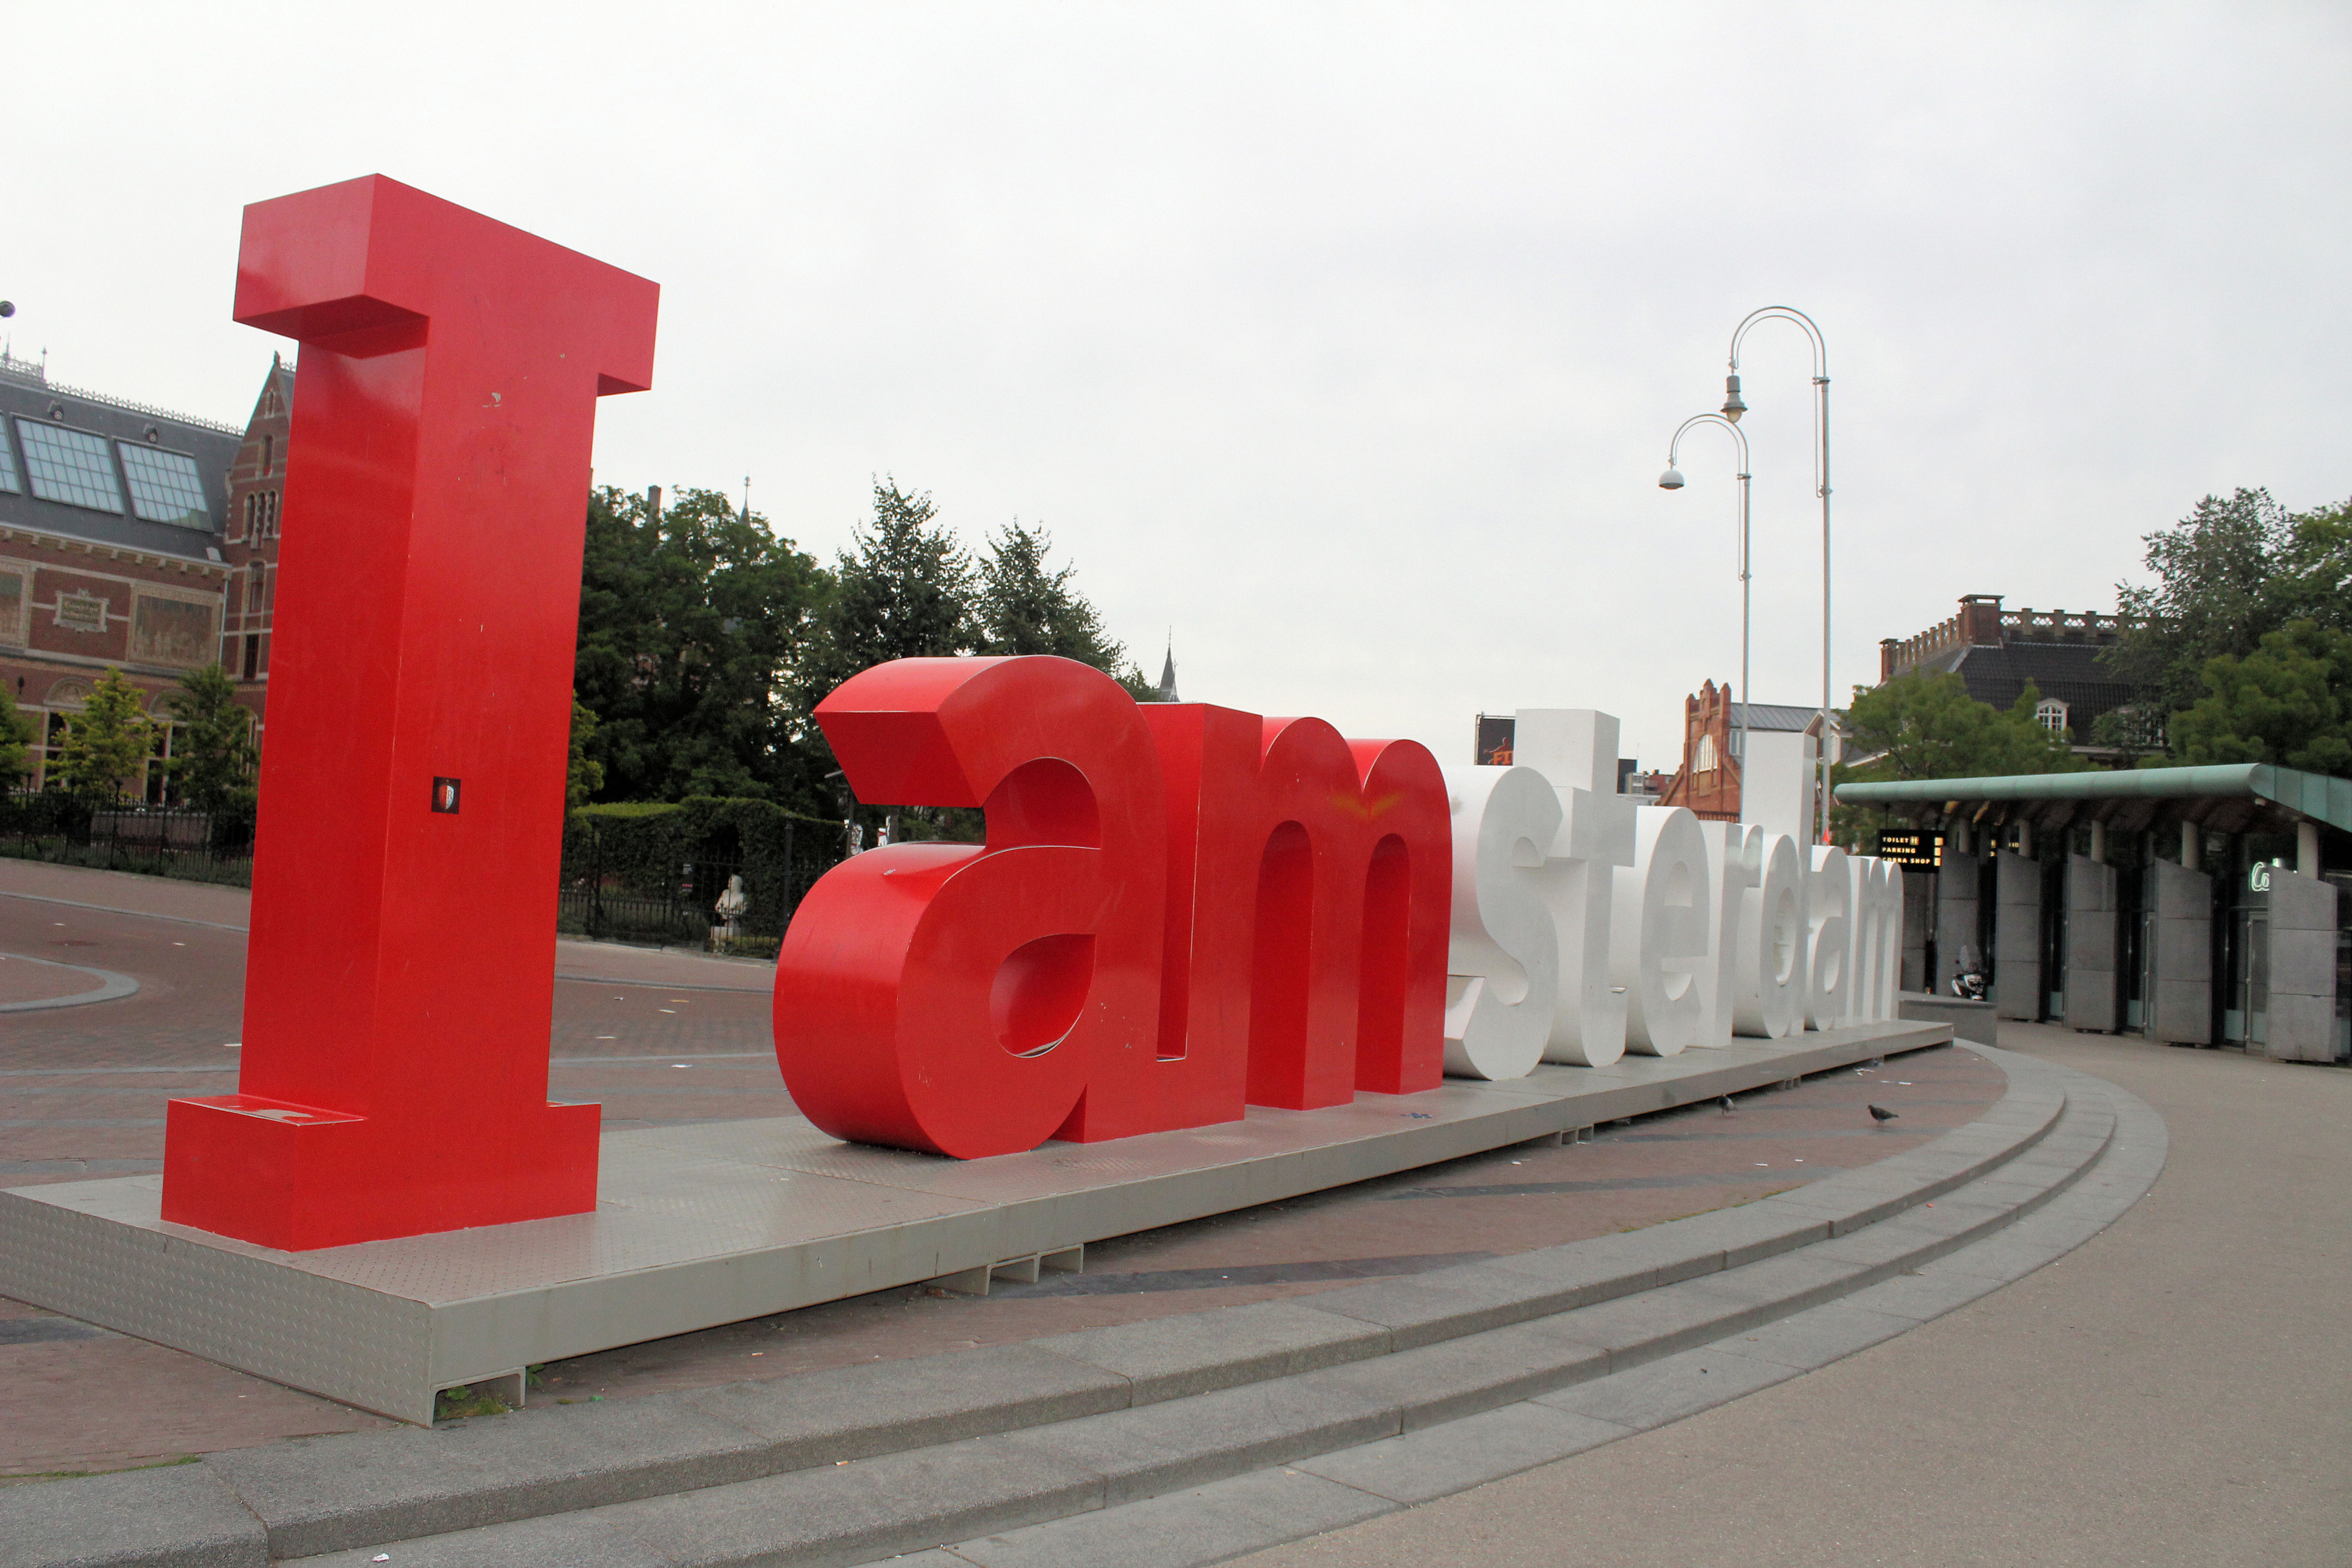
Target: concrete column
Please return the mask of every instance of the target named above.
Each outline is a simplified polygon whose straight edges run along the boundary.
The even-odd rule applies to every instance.
[[[2201,846],[2202,833],[2200,825],[2184,821],[2180,826],[2180,864],[2183,868],[2193,872],[2201,870]]]
[[[1936,978],[1927,971],[1927,942],[1933,914],[1929,900],[1942,874],[1898,870],[1905,913],[1899,989],[1907,993],[1933,992]]]
[[[2119,990],[2116,963],[2119,951],[2118,873],[2095,855],[2072,858],[2066,882],[2067,920],[2065,940],[2067,958],[2064,1023],[2075,1030],[2114,1033],[2119,1023]],[[2103,825],[2094,824],[2094,852],[2105,849]]]
[[[2338,889],[2315,877],[2275,868],[2271,874],[2269,921],[2268,1054],[2276,1059],[2328,1062],[2335,1060],[2335,985]]]
[[[2106,825],[2104,821],[2095,820],[2090,825],[2089,861],[2105,866],[2107,862],[2107,835]]]
[[[2149,1037],[2159,1042],[2206,1046],[2212,1043],[2211,938],[2212,878],[2200,871],[2157,859],[2148,866],[2149,879],[2143,892],[2154,912]]]
[[[1935,913],[1938,969],[1927,989],[1948,996],[1950,982],[1959,970],[1964,947],[1975,948],[1979,941],[1979,861],[1974,854],[1947,850],[1937,879],[1937,897]]]
[[[2039,864],[2022,855],[2002,852],[1996,856],[1996,921],[1994,937],[1994,999],[1999,1018],[2032,1021],[2039,1016],[2041,994],[2040,931],[2042,877]]]
[[[1972,826],[1969,822],[1963,821],[1955,825],[1951,830],[1948,852],[1955,851],[1964,854],[1972,853]]]
[[[2032,825],[2031,821],[2021,821],[2018,826],[2018,856],[2031,860],[2033,853],[2032,834]]]
[[[2319,827],[2315,822],[2305,820],[2297,824],[2297,855],[2296,872],[2303,877],[2318,878],[2321,870]]]

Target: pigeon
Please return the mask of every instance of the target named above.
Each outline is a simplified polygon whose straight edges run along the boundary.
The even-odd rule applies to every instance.
[[[1882,1124],[1898,1118],[1896,1113],[1875,1104],[1871,1104],[1866,1107],[1875,1122]]]
[[[1736,1103],[1730,1096],[1725,1095],[1720,1097],[1718,1101],[1722,1115],[1727,1116],[1732,1115],[1736,1108]]]

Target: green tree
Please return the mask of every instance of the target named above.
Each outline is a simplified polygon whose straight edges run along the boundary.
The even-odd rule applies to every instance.
[[[714,490],[683,489],[658,513],[646,498],[605,488],[592,498],[588,513],[575,681],[575,698],[594,715],[593,733],[583,740],[583,759],[604,770],[593,795],[604,800],[674,801],[702,795],[767,799],[808,809],[830,798],[808,767],[806,701],[815,611],[825,595],[825,575],[814,558]]]
[[[33,738],[33,723],[16,710],[13,694],[4,683],[0,683],[0,790],[15,787],[22,776],[30,770],[26,750]]]
[[[2101,714],[2092,723],[2088,738],[2091,744],[2112,755],[2117,766],[2157,765],[2165,759],[2165,724],[2161,711],[2143,703],[2129,703]]]
[[[228,811],[250,803],[254,795],[252,777],[257,758],[252,738],[252,714],[236,701],[236,687],[221,665],[216,663],[184,674],[171,704],[182,728],[174,746],[173,772],[179,797],[208,812]]]
[[[2090,766],[2074,752],[2063,734],[2042,728],[2033,715],[2042,695],[2031,681],[2007,711],[1971,697],[1958,674],[1908,674],[1873,689],[1858,689],[1847,715],[1848,750],[1861,757],[1847,775],[1857,779],[1889,780],[1976,777],[2083,770]]]
[[[603,784],[604,773],[604,765],[587,753],[599,728],[594,714],[575,698],[572,704],[566,788],[567,810],[585,805]]]
[[[115,668],[108,668],[96,684],[80,714],[69,715],[57,774],[67,791],[98,799],[118,797],[131,782],[143,778],[152,740],[152,725],[142,710],[140,691]]]
[[[2299,619],[2262,637],[2256,650],[2242,658],[2224,654],[2209,660],[2204,673],[2208,694],[2174,717],[2170,740],[2177,762],[2189,765],[2239,763],[2264,763],[2352,778],[2352,634]]]
[[[992,537],[976,573],[977,652],[992,655],[1055,655],[1087,664],[1112,676],[1140,700],[1155,690],[1131,661],[1125,647],[1108,636],[1095,607],[1071,586],[1076,566],[1046,567],[1051,541],[1043,526],[1024,528],[1016,520]]]
[[[2118,584],[2118,604],[2126,629],[2105,661],[2165,714],[2184,711],[2206,695],[2205,670],[2214,658],[2243,658],[2256,651],[2263,637],[2299,618],[2338,630],[2352,630],[2352,502],[2301,514],[2287,513],[2263,489],[2238,489],[2229,499],[2208,495],[2179,526],[2147,535],[2145,561],[2156,581],[2147,585]]]
[[[2063,734],[2043,729],[2034,716],[2042,695],[2031,680],[2006,711],[1971,697],[1958,674],[1914,674],[1869,689],[1858,689],[1847,714],[1848,754],[1855,759],[1832,768],[1833,783],[1982,777],[2089,770],[2091,764],[2074,752]],[[1866,848],[1885,816],[1874,808],[1834,805],[1831,831],[1838,843]]]
[[[875,518],[854,530],[855,551],[837,555],[832,593],[820,616],[822,650],[818,697],[859,671],[896,658],[957,656],[972,652],[977,640],[974,567],[950,532],[936,521],[936,509],[929,493],[902,491],[892,478],[874,482]]]

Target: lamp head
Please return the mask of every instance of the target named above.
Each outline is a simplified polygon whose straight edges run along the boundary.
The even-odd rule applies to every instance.
[[[1659,488],[1669,490],[1678,489],[1684,487],[1685,481],[1683,475],[1675,468],[1669,466],[1657,480]]]
[[[1727,397],[1721,410],[1723,416],[1736,425],[1748,407],[1740,396],[1740,380],[1737,373],[1727,376]]]

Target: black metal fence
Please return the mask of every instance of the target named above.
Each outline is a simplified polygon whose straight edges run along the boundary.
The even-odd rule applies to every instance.
[[[130,802],[104,803],[60,791],[16,791],[0,797],[0,856],[162,875],[188,879],[250,886],[253,826],[249,814],[215,814],[186,806],[156,806]]]
[[[773,813],[743,825],[689,822],[679,813],[656,820],[599,820],[591,814],[575,814],[565,826],[557,920],[559,932],[640,943],[692,946],[748,955],[772,956],[794,910],[810,887],[843,858],[842,830],[830,825],[793,819]],[[188,807],[101,802],[58,791],[0,794],[0,856],[250,887],[254,826],[249,814],[212,814]]]
[[[623,942],[699,947],[747,956],[772,956],[801,896],[840,858],[839,831],[783,819],[773,839],[747,847],[734,831],[711,834],[698,842],[681,843],[674,834],[633,831],[638,825],[580,816],[567,828],[559,898],[558,931]]]

